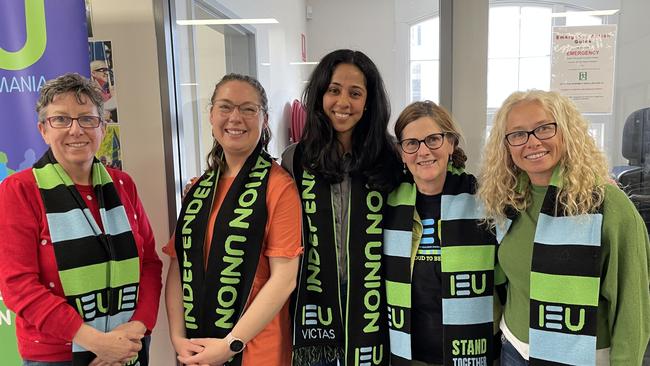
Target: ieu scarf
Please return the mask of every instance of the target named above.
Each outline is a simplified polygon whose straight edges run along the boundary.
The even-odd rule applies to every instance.
[[[60,164],[56,160],[50,149],[34,164],[32,170],[45,207],[47,220],[58,268],[59,275],[68,304],[74,307],[81,316],[86,324],[102,332],[109,332],[119,325],[128,322],[134,313],[137,301],[139,282],[139,258],[137,248],[126,213],[107,169],[95,158],[92,167],[92,183],[98,203],[104,233],[100,228],[71,179]],[[73,365],[87,365],[97,356],[73,343]],[[147,353],[143,347],[136,359],[129,362],[133,365],[147,365]]]
[[[441,198],[441,216],[438,229],[441,245],[442,291],[443,365],[492,365],[493,356],[493,299],[496,240],[481,222],[484,216],[475,195],[476,181],[474,177],[450,166],[447,172]],[[384,255],[386,262],[386,286],[390,327],[391,366],[411,365],[411,254],[413,221],[417,188],[414,183],[404,182],[389,195],[384,234]]]
[[[175,234],[175,247],[180,268],[186,333],[187,338],[200,337],[225,338],[240,318],[249,297],[259,261],[267,219],[266,192],[273,159],[263,150],[260,143],[250,155],[237,175],[226,195],[215,220],[211,245],[206,268],[204,265],[204,246],[206,231],[215,193],[219,180],[219,171],[208,171],[199,178],[185,196]],[[226,364],[231,365],[241,365],[242,352]]]
[[[379,192],[368,188],[360,177],[352,175],[348,217],[347,248],[347,299],[345,319],[342,319],[337,247],[332,199],[330,184],[303,168],[301,162],[301,146],[297,145],[294,157],[294,174],[303,205],[303,243],[305,249],[301,264],[294,315],[293,354],[293,364],[299,366],[312,365],[317,362],[344,359],[346,365],[388,365],[388,334],[385,304],[382,256],[383,211],[385,196]]]

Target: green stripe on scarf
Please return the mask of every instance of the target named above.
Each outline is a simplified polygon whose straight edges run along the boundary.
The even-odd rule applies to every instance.
[[[442,270],[445,272],[482,271],[492,271],[494,267],[495,249],[495,245],[475,245],[471,246],[441,247],[441,257],[450,258],[447,260],[442,262]]]
[[[387,301],[389,305],[397,306],[407,308],[411,308],[411,287],[410,283],[394,282],[386,279],[385,284],[386,282]]]
[[[59,274],[61,281],[66,283],[66,294],[72,296],[90,293],[96,290],[94,283],[100,283],[104,281],[109,267],[111,275],[110,282],[111,287],[116,288],[139,282],[139,272],[135,266],[139,264],[139,258],[132,258],[124,261],[113,261],[66,270],[60,271]]]

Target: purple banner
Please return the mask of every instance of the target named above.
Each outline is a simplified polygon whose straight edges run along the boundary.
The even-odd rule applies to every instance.
[[[38,132],[35,108],[39,90],[46,81],[68,72],[76,72],[89,78],[89,60],[85,5],[84,0],[0,0],[0,181],[13,172],[30,167],[47,148]]]

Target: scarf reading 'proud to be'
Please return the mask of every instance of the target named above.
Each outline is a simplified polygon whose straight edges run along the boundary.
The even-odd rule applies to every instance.
[[[450,168],[446,176],[441,199],[441,216],[438,229],[441,245],[443,345],[443,365],[491,365],[493,357],[493,299],[496,238],[480,223],[483,218],[482,210],[478,206],[475,195],[476,181],[474,177]],[[385,230],[386,286],[390,327],[391,366],[411,365],[411,254],[413,221],[417,189],[414,183],[403,183],[389,195]]]
[[[98,203],[104,233],[100,228],[71,179],[54,157],[52,151],[48,150],[34,165],[32,170],[44,204],[47,220],[58,268],[59,275],[68,304],[74,307],[81,316],[86,324],[102,332],[107,332],[130,320],[136,308],[139,283],[139,260],[137,248],[126,213],[110,176],[102,164],[95,158],[92,167],[92,183]],[[73,343],[73,365],[88,365],[96,355]],[[130,365],[147,365],[147,354],[144,347]]]
[[[201,176],[188,192],[184,200],[175,232],[175,247],[180,268],[186,334],[188,338],[204,337],[225,338],[240,318],[249,297],[261,253],[267,219],[266,192],[273,159],[258,145],[239,171],[226,195],[215,220],[207,266],[204,267],[204,246],[206,231],[219,178],[219,171],[210,171]],[[243,353],[239,353],[227,365],[241,365]]]
[[[530,323],[529,334],[530,356],[529,360],[531,365],[596,365],[596,348],[597,314],[601,269],[600,265],[602,217],[602,207],[590,214],[567,217],[562,206],[557,203],[557,195],[563,186],[561,177],[557,168],[553,174],[542,204],[536,227],[533,248],[530,282]],[[497,230],[497,236],[500,243],[516,216],[511,216],[506,225],[504,231]],[[529,182],[526,176],[520,178],[520,186],[527,186]]]
[[[388,365],[388,333],[385,306],[382,260],[382,237],[384,196],[378,192],[367,188],[358,177],[351,177],[352,182],[349,202],[347,242],[347,289],[346,318],[342,320],[338,258],[333,207],[330,184],[304,170],[301,163],[301,146],[297,145],[294,157],[294,173],[303,205],[303,235],[304,253],[301,264],[294,317],[293,351],[293,365],[298,366],[312,365],[320,361],[344,360],[346,365]]]

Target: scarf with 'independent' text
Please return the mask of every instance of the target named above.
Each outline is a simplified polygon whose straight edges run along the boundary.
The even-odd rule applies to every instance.
[[[303,237],[304,253],[302,257],[294,311],[293,362],[294,366],[308,366],[319,362],[340,359],[347,365],[388,365],[388,333],[383,275],[382,252],[383,211],[385,195],[366,186],[360,176],[351,175],[351,187],[348,208],[347,243],[347,282],[346,304],[341,304],[338,259],[338,245],[336,241],[334,212],[330,184],[303,168],[301,160],[301,148],[300,143],[295,150],[293,171],[303,205]],[[346,308],[344,320],[342,317],[342,305]]]
[[[266,192],[273,159],[258,144],[234,179],[216,216],[206,266],[204,266],[204,243],[210,215],[219,180],[220,169],[208,171],[199,178],[186,194],[180,213],[175,234],[175,247],[180,269],[183,294],[184,319],[187,338],[226,338],[241,316],[248,301],[257,269],[263,243],[268,214],[266,202]],[[238,366],[242,361],[242,353],[238,353],[227,365]]]

